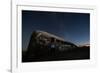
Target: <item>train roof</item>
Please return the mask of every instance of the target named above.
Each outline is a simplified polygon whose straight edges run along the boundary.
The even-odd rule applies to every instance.
[[[44,35],[48,37],[55,38],[59,40],[64,41],[64,39],[58,36],[52,34],[44,31],[39,31],[39,30],[34,32],[38,33],[38,35],[36,36]]]

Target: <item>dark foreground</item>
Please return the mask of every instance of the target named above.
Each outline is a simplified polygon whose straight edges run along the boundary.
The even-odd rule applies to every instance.
[[[22,53],[22,62],[33,62],[46,61],[59,61],[63,60],[61,61],[66,60],[79,60],[90,59],[90,47],[78,47],[80,48],[70,49],[72,50],[58,51],[53,51],[55,50],[51,51],[38,51],[35,55],[33,54],[30,55],[25,52]]]

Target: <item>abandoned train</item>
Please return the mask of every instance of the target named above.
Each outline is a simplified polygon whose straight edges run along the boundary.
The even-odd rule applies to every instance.
[[[65,41],[63,38],[57,36],[47,32],[43,31],[34,31],[31,36],[30,40],[26,54],[27,61],[28,60],[33,61],[34,58],[34,60],[47,59],[52,57],[56,57],[56,59],[59,55],[59,57],[62,56],[63,53],[67,53],[67,52],[76,48],[78,47],[74,44],[70,42]]]

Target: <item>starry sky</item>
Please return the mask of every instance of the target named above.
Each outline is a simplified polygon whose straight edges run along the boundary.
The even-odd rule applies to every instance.
[[[77,13],[73,12],[75,13],[69,12],[54,12],[40,11],[24,10],[22,10],[22,48],[23,50],[27,50],[28,45],[29,43],[30,37],[33,31],[38,30],[45,31],[53,34],[63,38],[64,39],[66,40],[64,41],[69,41],[77,45],[88,44],[89,44],[90,38],[90,14],[88,13]]]

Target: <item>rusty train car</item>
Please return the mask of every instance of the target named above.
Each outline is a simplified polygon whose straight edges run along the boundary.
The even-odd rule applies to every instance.
[[[39,60],[44,60],[45,58],[45,60],[49,59],[50,61],[50,59],[55,57],[56,58],[62,56],[63,56],[63,54],[68,52],[69,51],[74,49],[78,47],[74,44],[70,42],[65,41],[64,39],[53,34],[43,31],[33,31],[32,35],[31,35],[29,43],[26,54],[26,57],[28,61]]]

